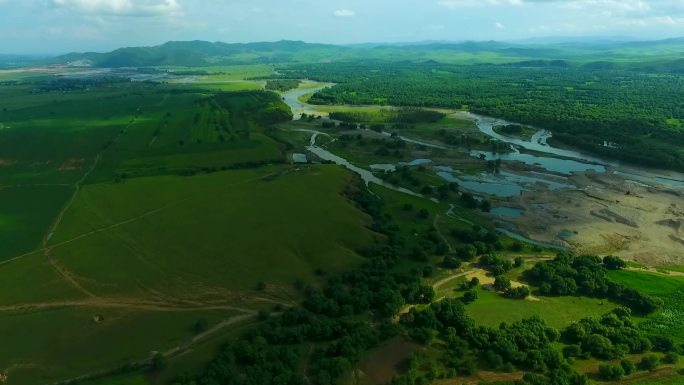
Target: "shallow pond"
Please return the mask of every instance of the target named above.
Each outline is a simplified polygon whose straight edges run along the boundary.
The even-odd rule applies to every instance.
[[[491,195],[503,198],[518,196],[525,190],[522,186],[514,183],[505,183],[502,181],[493,182],[481,180],[470,180],[463,178],[458,178],[451,173],[446,171],[438,171],[436,174],[447,182],[454,183],[458,183],[459,186],[471,191],[482,194]]]
[[[495,153],[483,151],[471,151],[470,156],[482,158],[488,160],[517,161],[529,165],[538,166],[548,171],[569,175],[576,172],[585,172],[590,170],[599,173],[603,173],[607,170],[604,165],[587,163],[574,160],[548,157],[537,156],[518,152],[502,153]]]
[[[567,241],[569,239],[577,235],[575,232],[567,230],[564,230],[557,234],[556,238],[559,240]]]
[[[509,218],[518,218],[524,215],[524,210],[516,208],[508,207],[495,207],[490,210],[490,214],[497,216]]]
[[[559,182],[557,177],[551,175],[537,174],[539,177],[528,176],[516,174],[509,172],[501,172],[497,174],[482,173],[478,176],[467,176],[465,175],[455,176],[450,167],[446,166],[438,166],[436,174],[443,179],[451,183],[457,183],[462,187],[466,189],[477,193],[494,196],[502,198],[507,198],[521,195],[523,192],[533,190],[535,186],[543,185],[550,190],[571,189],[575,188],[573,184]]]

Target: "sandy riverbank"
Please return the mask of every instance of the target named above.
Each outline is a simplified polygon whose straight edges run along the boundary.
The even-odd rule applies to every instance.
[[[509,202],[526,210],[524,217],[510,220],[524,233],[535,239],[550,242],[558,241],[559,234],[575,234],[566,239],[573,248],[582,253],[613,254],[651,266],[655,265],[684,263],[684,191],[658,187],[651,187],[625,180],[610,174],[589,174],[573,175],[572,180],[580,190],[540,191],[527,193],[519,197],[512,198]]]

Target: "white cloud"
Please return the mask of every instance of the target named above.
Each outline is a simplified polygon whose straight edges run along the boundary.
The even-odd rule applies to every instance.
[[[448,8],[471,7],[492,6],[496,6],[511,5],[516,6],[523,5],[524,0],[441,0],[437,2],[440,5]]]
[[[339,9],[334,12],[334,15],[338,17],[351,17],[355,16],[355,12],[351,10],[347,9]]]
[[[651,5],[649,2],[642,0],[575,0],[573,1],[563,2],[561,7],[572,9],[582,10],[593,9],[607,9],[617,13],[632,12],[647,12],[651,10]]]
[[[57,8],[66,9],[85,14],[92,15],[123,16],[169,16],[176,15],[182,12],[182,8],[177,0],[51,0],[51,4]]]
[[[495,28],[498,29],[505,29],[505,25],[504,24],[500,22],[496,22],[495,24]]]

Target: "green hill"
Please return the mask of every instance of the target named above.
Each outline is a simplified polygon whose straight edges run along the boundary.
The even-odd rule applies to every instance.
[[[121,48],[107,53],[73,53],[55,58],[52,62],[58,64],[74,64],[101,67],[185,66],[190,67],[244,64],[299,63],[369,60],[422,62],[432,60],[447,63],[507,63],[532,60],[565,60],[582,63],[609,60],[631,63],[642,63],[646,61],[665,61],[678,59],[684,51],[684,39],[669,39],[658,41],[623,42],[580,42],[545,44],[523,44],[492,41],[436,42],[393,44],[334,45],[305,43],[301,41],[289,41],[246,43],[232,43],[197,41],[172,41],[158,46]]]

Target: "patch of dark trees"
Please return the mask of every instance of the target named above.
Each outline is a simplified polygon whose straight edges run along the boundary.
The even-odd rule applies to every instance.
[[[618,261],[613,256],[605,257],[603,261],[598,257],[589,255],[577,256],[569,254],[561,254],[551,261],[538,262],[532,269],[525,272],[524,276],[531,283],[539,288],[539,293],[543,295],[553,295],[557,296],[572,295],[580,295],[589,297],[610,299],[616,302],[621,303],[642,314],[649,314],[663,305],[662,300],[642,293],[636,290],[610,280],[607,275],[607,269],[616,269],[624,267],[624,262]]]

